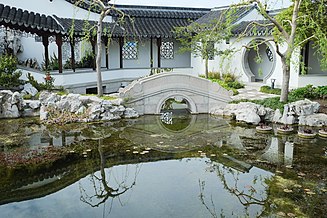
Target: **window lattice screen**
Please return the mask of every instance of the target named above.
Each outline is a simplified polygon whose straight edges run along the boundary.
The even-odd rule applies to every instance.
[[[161,58],[164,59],[174,59],[174,42],[166,41],[164,42],[162,42],[161,47]]]
[[[131,60],[139,58],[138,57],[138,43],[134,41],[127,41],[129,42],[125,42],[123,47],[122,50],[122,55],[123,59]]]
[[[274,59],[273,54],[270,48],[267,46],[266,51],[267,56],[270,62],[273,62]]]

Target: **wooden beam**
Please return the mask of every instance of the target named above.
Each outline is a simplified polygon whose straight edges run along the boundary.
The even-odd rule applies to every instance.
[[[161,68],[161,48],[160,50],[161,46],[162,40],[161,38],[157,38],[157,46],[158,52],[157,50],[158,54],[158,58],[157,56],[158,60],[158,68]]]
[[[122,70],[124,66],[123,65],[123,51],[124,39],[123,37],[119,37],[119,57],[120,63],[120,67]]]
[[[60,35],[56,35],[56,42],[58,49],[58,61],[59,69],[59,73],[62,73],[63,71],[63,66],[62,62],[63,64],[62,57],[62,36]]]
[[[106,68],[109,69],[109,47],[108,42],[109,44],[109,39],[106,35],[103,39],[105,46],[105,51],[106,53],[105,58],[106,64]]]
[[[46,70],[48,70],[49,64],[49,48],[48,50],[49,42],[49,36],[45,35],[42,35],[42,42],[44,47],[44,51],[45,65]]]
[[[153,56],[153,39],[151,36],[150,43],[150,68],[153,68],[153,61],[154,63]]]
[[[93,59],[92,63],[93,61],[92,66],[92,68],[95,72],[96,68],[96,57],[95,59],[96,55],[96,49],[95,51],[96,41],[94,37],[90,37],[90,40],[92,48],[92,53],[93,57],[92,61]]]

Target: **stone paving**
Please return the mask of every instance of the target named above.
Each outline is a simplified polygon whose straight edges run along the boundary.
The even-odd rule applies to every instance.
[[[238,89],[239,93],[240,94],[230,97],[234,100],[246,99],[251,100],[259,100],[267,98],[277,97],[280,95],[262,93],[262,92],[259,91],[261,86],[266,85],[262,83],[249,83],[244,86],[246,87],[242,89]]]

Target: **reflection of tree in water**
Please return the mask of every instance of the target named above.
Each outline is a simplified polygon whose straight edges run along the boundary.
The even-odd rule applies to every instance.
[[[92,139],[98,141],[98,150],[100,161],[100,171],[98,175],[97,172],[90,174],[89,182],[91,183],[92,188],[85,189],[80,182],[80,191],[81,195],[80,200],[85,203],[93,207],[98,207],[103,204],[105,204],[108,199],[111,199],[111,203],[109,213],[111,212],[114,198],[118,198],[121,205],[124,206],[119,197],[125,193],[130,189],[136,184],[136,178],[140,170],[137,164],[135,171],[135,174],[131,183],[132,184],[127,184],[130,176],[129,171],[127,165],[121,182],[113,174],[113,169],[108,173],[109,170],[105,170],[106,164],[106,159],[104,150],[103,139],[110,137],[110,134],[100,129],[97,132],[97,129],[92,129],[93,134]],[[116,183],[116,187],[115,188],[110,185],[109,182],[111,178],[112,176]],[[90,195],[89,193],[93,191]]]
[[[222,165],[213,163],[210,163],[211,165],[209,170],[212,172],[216,172],[225,190],[237,198],[237,199],[244,208],[244,215],[247,217],[254,217],[252,216],[260,217],[265,214],[265,211],[267,199],[267,195],[266,191],[268,187],[265,182],[268,178],[260,176],[254,176],[251,184],[245,185],[243,188],[240,184],[240,172]],[[213,217],[227,217],[224,213],[224,209],[222,208],[219,215],[217,213],[215,203],[211,195],[210,200],[207,199],[205,193],[205,181],[199,181],[200,191],[199,197],[201,202],[208,211]],[[262,207],[262,212],[258,211],[257,214],[250,214],[250,207],[257,206]]]

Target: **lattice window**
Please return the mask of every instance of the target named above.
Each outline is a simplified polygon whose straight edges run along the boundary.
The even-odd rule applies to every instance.
[[[163,41],[161,45],[161,58],[164,59],[174,59],[174,42],[168,41]]]
[[[123,59],[130,60],[137,59],[138,57],[138,43],[135,41],[127,41],[129,42],[125,42],[123,47],[122,50],[122,55]]]
[[[62,58],[64,62],[68,60],[70,60],[71,56],[71,47],[69,42],[64,42],[62,46],[62,54],[63,58]],[[80,60],[80,43],[78,42],[76,42],[74,48],[75,57],[75,61],[78,60]]]
[[[267,56],[269,61],[272,62],[273,62],[274,59],[273,54],[270,48],[267,46],[266,51]]]

